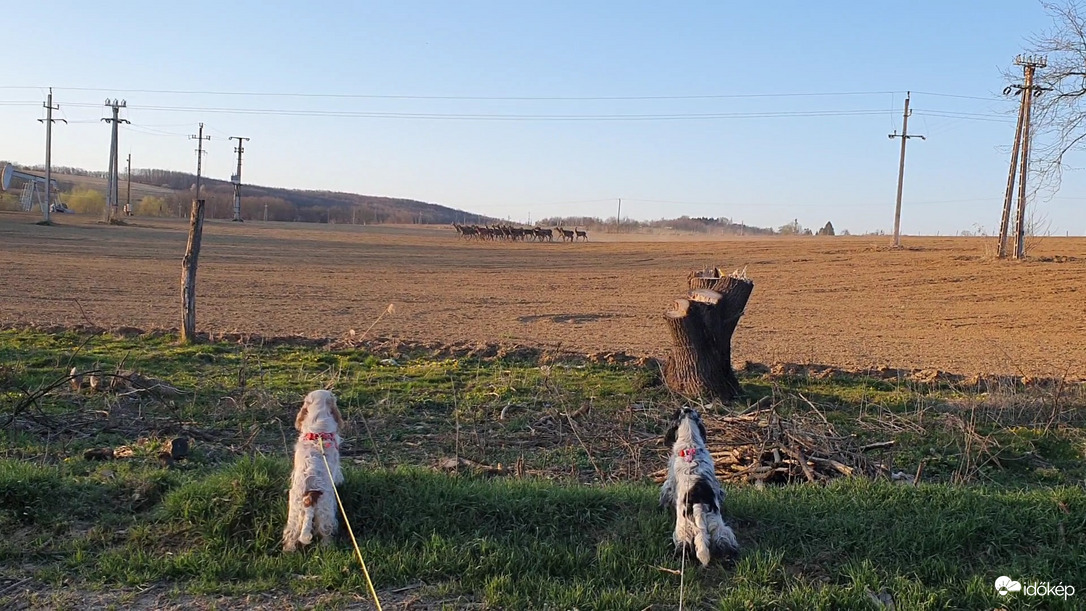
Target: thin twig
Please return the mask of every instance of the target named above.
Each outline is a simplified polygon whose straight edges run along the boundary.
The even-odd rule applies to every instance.
[[[88,324],[89,326],[94,327],[98,326],[90,320],[78,299],[72,298],[75,303],[79,309],[83,318]]]
[[[369,439],[378,463],[381,468],[385,468],[385,466],[382,459],[377,445],[370,428],[368,425],[368,421],[360,410],[359,415],[362,421],[367,434],[368,439]]]
[[[387,314],[394,313],[395,311],[394,303],[390,303],[386,308],[374,321],[359,337],[356,341],[360,341],[365,338],[365,337],[374,326]]]
[[[31,581],[31,578],[25,578],[20,580],[1,589],[0,590],[0,596],[4,595],[8,592],[17,588],[27,582]]]
[[[591,452],[581,437],[574,421],[568,412],[565,415],[578,441],[586,453],[589,460],[601,481],[604,481],[604,475],[598,464],[596,462]]]
[[[819,416],[828,427],[829,423],[825,416],[815,405],[815,404],[808,399],[801,393],[796,394],[811,407]]]

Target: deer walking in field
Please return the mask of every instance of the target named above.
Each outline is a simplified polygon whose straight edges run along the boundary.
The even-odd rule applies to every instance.
[[[575,232],[571,230],[567,230],[561,227],[556,227],[557,231],[561,233],[562,240],[565,241],[573,242],[575,238]]]
[[[586,230],[575,229],[575,237],[583,239],[583,241],[588,241],[588,235]]]

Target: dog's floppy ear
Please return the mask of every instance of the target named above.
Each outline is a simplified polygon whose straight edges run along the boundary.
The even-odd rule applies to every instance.
[[[300,432],[302,429],[302,425],[308,414],[308,405],[303,403],[303,407],[298,411],[295,422],[295,428]]]
[[[334,395],[330,395],[331,402],[330,405],[330,411],[339,429],[342,430],[345,425],[340,411],[338,410],[337,401]]]
[[[700,418],[696,420],[697,424],[701,437],[703,443],[707,443],[707,434],[706,429],[703,423]]]
[[[674,421],[667,430],[664,436],[664,444],[667,446],[671,446],[675,443],[677,436],[678,422]]]
[[[682,413],[683,413],[681,409],[677,409],[672,414],[670,419],[671,423],[664,436],[664,444],[668,446],[673,445],[677,437],[677,430],[681,421]]]
[[[310,406],[311,399],[308,394],[303,401],[303,405],[300,409],[296,417],[295,423],[295,427],[300,433],[304,421],[308,415],[308,410]]]

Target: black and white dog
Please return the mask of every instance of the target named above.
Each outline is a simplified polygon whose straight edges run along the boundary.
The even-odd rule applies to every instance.
[[[702,565],[708,565],[712,558],[734,557],[740,549],[734,533],[721,516],[724,494],[716,477],[714,463],[706,444],[706,430],[697,411],[689,406],[676,411],[673,422],[665,435],[664,442],[671,447],[667,476],[660,493],[660,505],[675,507],[676,521],[673,538],[676,549],[683,552],[692,548]]]

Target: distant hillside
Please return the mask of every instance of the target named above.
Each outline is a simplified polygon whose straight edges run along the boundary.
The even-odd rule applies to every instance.
[[[503,220],[412,199],[383,197],[328,191],[286,189],[245,184],[243,188],[242,219],[265,219],[275,221],[351,224],[508,224]],[[815,235],[814,231],[794,221],[777,228],[755,227],[723,217],[683,217],[648,221],[605,219],[593,217],[553,217],[540,219],[537,224],[544,227],[562,226],[621,232],[656,231],[733,235]],[[187,216],[193,194],[195,174],[154,169],[133,169],[131,199],[139,216]],[[70,196],[88,190],[103,194],[107,191],[107,173],[67,167],[55,167],[53,173],[63,194]],[[233,215],[233,185],[226,181],[203,178],[201,187],[209,218],[230,219]],[[0,210],[18,205],[18,193],[0,193]],[[81,212],[102,211],[103,197],[92,193],[97,199],[97,208],[76,207]],[[126,201],[128,181],[122,176],[119,192],[122,205]],[[816,235],[835,235],[833,223],[827,222]],[[25,171],[43,175],[43,168],[15,166]]]
[[[247,219],[265,219],[279,221],[350,223],[399,223],[444,224],[472,222],[487,223],[495,219],[439,205],[410,199],[381,197],[338,192],[298,190],[244,184],[242,195],[242,218]],[[196,176],[190,173],[152,169],[132,169],[132,203],[137,205],[146,198],[151,198],[154,206],[145,206],[173,215],[187,214]],[[202,178],[201,195],[207,205],[207,213],[210,218],[232,218],[233,185],[226,181]],[[108,174],[67,167],[55,167],[53,173],[63,193],[77,189],[87,189],[106,193]],[[122,173],[119,191],[122,204],[126,199],[127,181]],[[20,168],[40,175],[44,169],[39,167]]]

